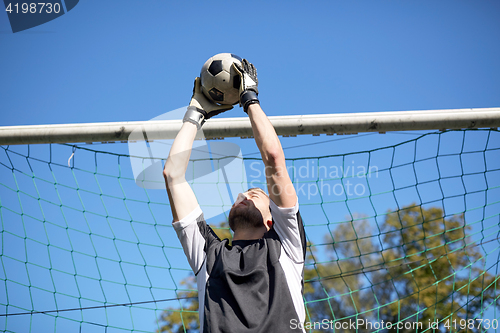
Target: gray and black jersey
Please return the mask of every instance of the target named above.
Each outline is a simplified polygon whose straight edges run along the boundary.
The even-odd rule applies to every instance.
[[[230,246],[227,239],[221,241],[206,222],[199,206],[185,218],[173,224],[192,269],[196,276],[199,302],[200,333],[259,333],[304,332],[300,329],[293,330],[291,323],[303,323],[305,319],[305,312],[303,300],[303,274],[306,244],[304,229],[300,215],[298,203],[293,208],[281,208],[271,201],[270,206],[274,226],[259,240],[235,240]]]

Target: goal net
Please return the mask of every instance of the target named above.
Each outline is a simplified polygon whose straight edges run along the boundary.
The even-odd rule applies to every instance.
[[[326,330],[380,332],[495,331],[498,326],[500,219],[500,134],[496,129],[434,131],[392,146],[330,156],[327,150],[320,156],[287,159],[288,170],[296,188],[308,240],[304,292],[307,317],[304,325],[307,332],[320,332]],[[172,218],[164,185],[138,169],[156,170],[163,162],[147,156],[133,156],[117,143],[110,151],[106,146],[79,146],[67,144],[0,146],[0,218],[2,222],[0,264],[0,328],[7,332],[197,332],[197,297],[194,279],[171,224]],[[211,224],[222,237],[230,236],[225,219],[234,197],[251,186],[266,187],[261,159],[235,154],[230,157],[216,154],[218,141],[211,141],[198,157],[192,157],[187,176]]]

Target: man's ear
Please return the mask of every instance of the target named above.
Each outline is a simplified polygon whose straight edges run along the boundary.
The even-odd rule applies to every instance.
[[[265,224],[268,230],[269,230],[271,229],[273,224],[272,220],[267,220]]]

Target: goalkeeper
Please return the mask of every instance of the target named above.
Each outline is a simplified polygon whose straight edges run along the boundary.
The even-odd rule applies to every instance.
[[[264,162],[269,196],[260,188],[254,188],[239,194],[230,211],[228,221],[233,233],[232,245],[228,245],[228,239],[220,240],[207,224],[193,191],[184,179],[193,143],[197,132],[208,118],[232,108],[232,106],[212,104],[201,92],[200,79],[196,78],[192,99],[183,120],[183,124],[172,145],[164,170],[166,185],[173,216],[173,224],[197,281],[199,305],[200,332],[263,333],[271,332],[276,333],[293,331],[291,323],[304,323],[305,313],[302,295],[303,287],[303,273],[306,241],[296,193],[286,168],[284,153],[274,128],[261,108],[258,99],[257,74],[254,66],[244,59],[241,65],[233,64],[241,79],[240,94],[240,104],[250,119],[255,140]]]

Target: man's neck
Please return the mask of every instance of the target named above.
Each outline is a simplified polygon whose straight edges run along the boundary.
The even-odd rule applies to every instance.
[[[266,229],[263,225],[261,228],[245,229],[241,229],[237,230],[234,232],[233,241],[240,240],[254,240],[259,239],[263,237],[265,232],[266,232]]]

